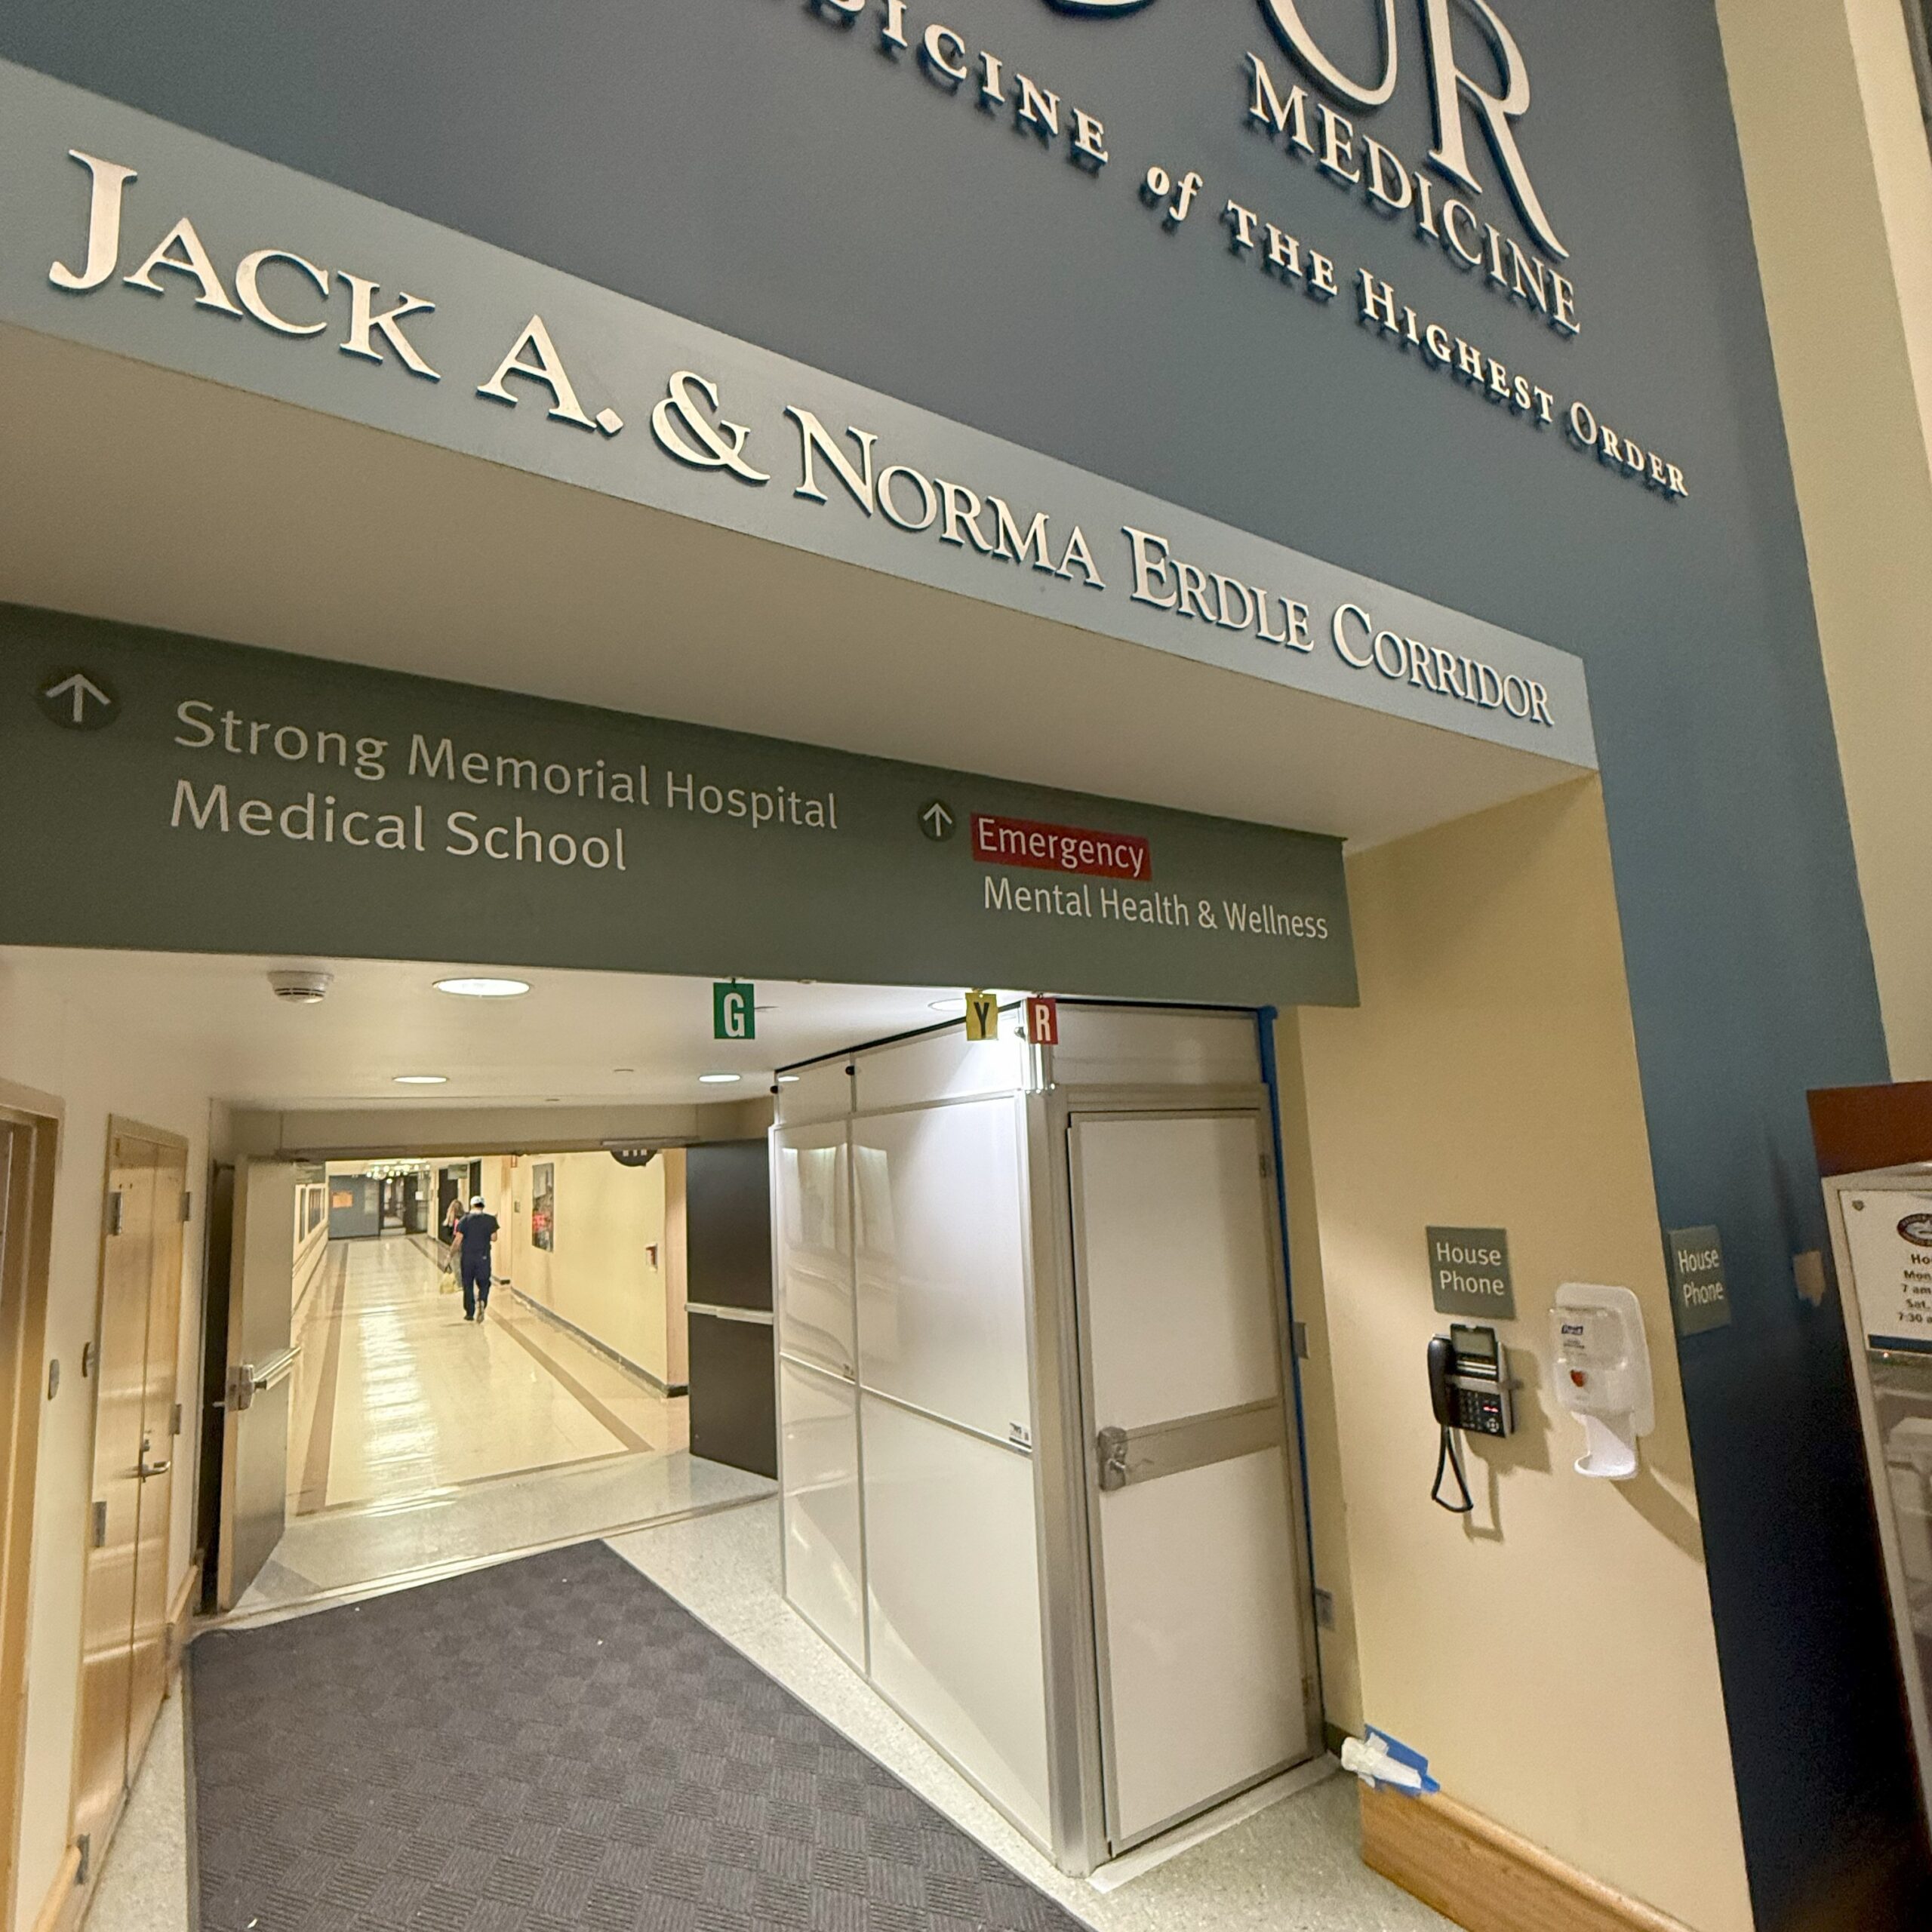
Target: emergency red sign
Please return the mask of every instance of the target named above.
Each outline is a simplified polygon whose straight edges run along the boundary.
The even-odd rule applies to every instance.
[[[982,863],[1052,870],[1090,876],[1145,881],[1152,878],[1151,845],[1145,838],[975,813],[971,823],[973,856]]]
[[[1057,1001],[1055,998],[1041,996],[1029,996],[1024,1004],[1026,1037],[1029,1044],[1037,1046],[1057,1046],[1060,1040]]]

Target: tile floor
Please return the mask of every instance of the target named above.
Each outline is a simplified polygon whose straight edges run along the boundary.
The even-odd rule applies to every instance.
[[[424,1243],[396,1233],[371,1240],[334,1242],[298,1309],[294,1339],[300,1346],[291,1405],[289,1484],[291,1516],[412,1497],[479,1480],[607,1456],[682,1448],[687,1441],[686,1403],[663,1394],[521,1302],[509,1284],[499,1284],[482,1324],[463,1321],[460,1296]]]
[[[189,1902],[189,1826],[183,1696],[179,1683],[162,1706],[143,1762],[105,1862],[85,1922],[86,1932],[187,1932],[193,1922]]]
[[[269,1562],[235,1606],[237,1619],[278,1614],[342,1594],[422,1580],[495,1557],[571,1542],[628,1527],[724,1508],[773,1495],[776,1486],[765,1478],[692,1457],[682,1449],[666,1453],[629,1454],[464,1485],[435,1494],[294,1518]]]
[[[614,1549],[1029,1879],[1101,1932],[1442,1932],[1449,1923],[1366,1870],[1358,1858],[1354,1785],[1339,1775],[1299,1790],[1107,1893],[1058,1873],[782,1603],[774,1484],[688,1455],[682,1401],[669,1401],[500,1290],[481,1329],[463,1322],[459,1299],[441,1291],[436,1263],[406,1237],[394,1237],[333,1254],[301,1311],[303,1350],[292,1426],[291,1500],[306,1506],[235,1613],[235,1621],[270,1620],[528,1549],[604,1535]],[[182,1697],[168,1700],[89,1914],[89,1932],[187,1932],[191,1861]]]
[[[611,1547],[1041,1890],[1103,1932],[1456,1932],[1451,1922],[1360,1864],[1355,1780],[1338,1774],[1281,1800],[1108,1893],[1060,1873],[906,1724],[780,1598],[777,1503],[768,1500],[721,1514],[611,1537]]]
[[[779,1595],[777,1504],[764,1497],[746,1504],[610,1537],[611,1546],[1023,1875],[1100,1932],[1454,1932],[1448,1922],[1366,1869],[1358,1863],[1353,1781],[1337,1775],[1284,1798],[1109,1893],[1058,1873],[785,1607]],[[187,1932],[189,1870],[181,1698],[167,1703],[131,1804],[103,1871],[88,1932]],[[521,1478],[540,1498],[582,1472],[561,1470]],[[361,1527],[379,1547],[382,1516],[346,1512],[334,1521]],[[302,1614],[300,1607],[269,1607],[269,1614]]]

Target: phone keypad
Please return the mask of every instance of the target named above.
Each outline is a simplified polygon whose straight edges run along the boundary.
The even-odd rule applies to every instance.
[[[1509,1433],[1502,1392],[1456,1386],[1452,1389],[1457,1428],[1465,1432],[1503,1437]]]

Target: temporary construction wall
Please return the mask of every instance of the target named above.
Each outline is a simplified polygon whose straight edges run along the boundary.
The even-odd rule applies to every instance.
[[[970,1048],[949,1032],[824,1064],[789,1089],[773,1145],[787,1597],[897,1707],[1037,1841],[1048,1841],[1049,1801],[1029,1342],[1023,1046],[1012,1038]]]
[[[817,1062],[783,1088],[772,1146],[785,1586],[788,1600],[1019,1828],[1076,1871],[1225,1793],[1210,1751],[1152,1806],[1126,1804],[1121,1700],[1096,1707],[1097,1663],[1129,1638],[1186,1646],[1202,1633],[1137,1571],[1097,1629],[1093,1601],[1103,1558],[1088,1532],[1097,1473],[1082,1390],[1094,1367],[1077,1331],[1071,1109],[1178,1118],[1241,1140],[1239,1173],[1252,1202],[1266,1118],[1253,1015],[1094,1005],[1063,1007],[1060,1045],[1029,1047],[1012,1011],[995,1040],[971,1044],[956,1025]],[[1281,1573],[1234,1591],[1255,1667],[1247,1681],[1275,1687],[1293,1719],[1236,1780],[1245,1783],[1309,1748],[1308,1684],[1275,1620],[1301,1621],[1307,1578],[1297,1575],[1299,1479],[1282,1427],[1277,1224],[1271,1180],[1254,1236],[1266,1245],[1260,1382],[1274,1392],[1275,1432],[1256,1460],[1278,1463],[1272,1532],[1235,1540],[1281,1552]],[[1140,1515],[1162,1507],[1152,1487],[1129,1491]]]

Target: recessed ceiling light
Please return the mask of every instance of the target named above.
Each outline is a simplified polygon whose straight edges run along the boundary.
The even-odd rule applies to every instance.
[[[509,998],[526,994],[531,989],[529,983],[520,980],[501,977],[458,977],[442,979],[434,983],[435,990],[454,995],[481,998]]]
[[[955,996],[929,1001],[929,1009],[936,1012],[961,1014],[964,1011],[965,1003],[962,996]]]
[[[700,1075],[698,1078],[700,1084],[737,1084],[742,1080],[743,1075],[735,1072],[713,1072]]]
[[[620,1067],[613,1069],[614,1074],[620,1075],[635,1075],[636,1069],[630,1067]]]
[[[437,1085],[448,1084],[447,1076],[425,1074],[414,1074],[393,1077],[393,1084],[411,1085]]]
[[[795,1074],[780,1074],[776,1076],[777,1084],[798,1084],[801,1077]]]

